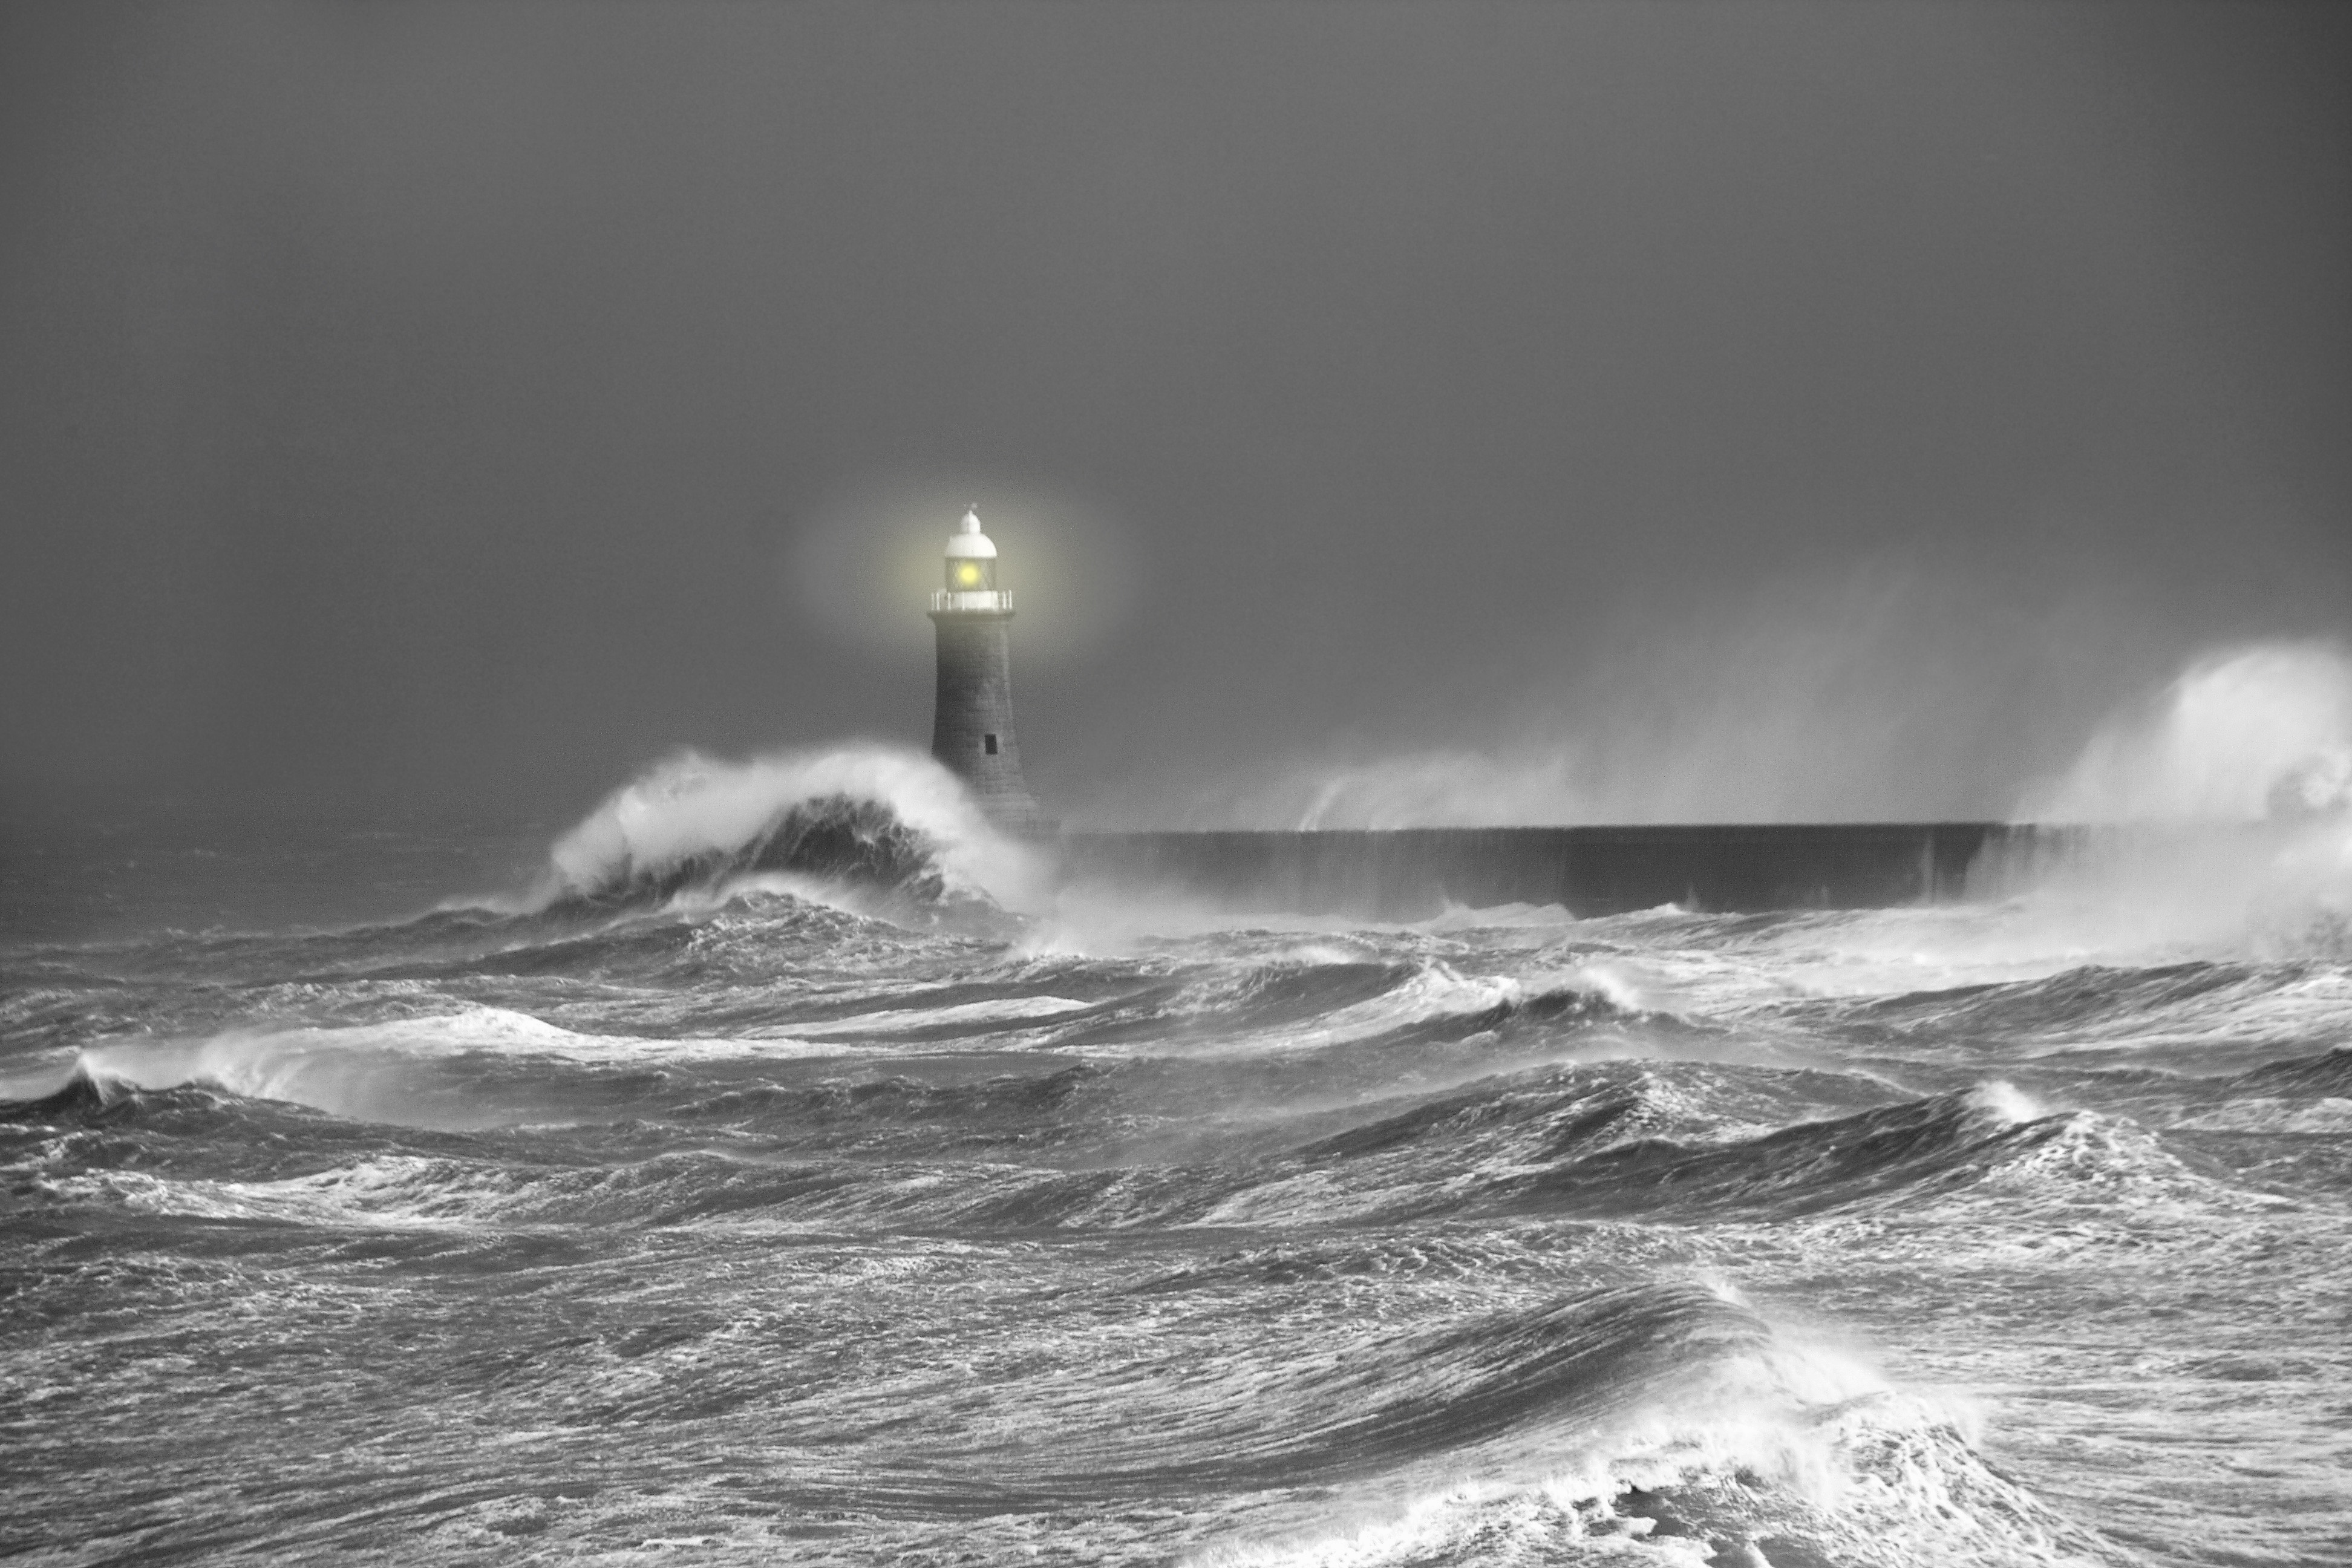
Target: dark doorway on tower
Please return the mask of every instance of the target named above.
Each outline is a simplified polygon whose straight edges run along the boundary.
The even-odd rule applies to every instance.
[[[990,755],[997,755],[999,751],[998,739],[996,733],[986,733],[983,737],[984,752]]]

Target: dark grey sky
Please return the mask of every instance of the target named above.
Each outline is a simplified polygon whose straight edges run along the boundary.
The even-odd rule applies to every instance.
[[[1024,605],[1015,637],[1024,753],[1048,805],[1085,819],[1290,817],[1337,767],[1547,816],[1923,816],[2001,813],[2107,710],[2214,641],[2352,631],[2352,7],[2249,5],[579,5],[113,6],[77,1],[0,9],[0,778],[6,803],[567,816],[662,752],[928,737],[923,582],[887,574],[978,499]]]

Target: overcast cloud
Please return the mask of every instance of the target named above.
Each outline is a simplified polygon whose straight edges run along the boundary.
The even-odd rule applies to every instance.
[[[660,754],[929,736],[923,562],[971,499],[1005,552],[1026,768],[1049,806],[1081,821],[1287,821],[1343,798],[1448,796],[1521,817],[1995,816],[2070,758],[2105,712],[2218,644],[2352,632],[2352,10],[2269,5],[265,5],[117,6],[78,3],[0,9],[0,787],[6,805],[569,817]]]

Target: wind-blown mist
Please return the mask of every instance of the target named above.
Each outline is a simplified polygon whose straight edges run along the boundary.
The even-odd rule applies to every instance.
[[[1592,655],[1559,650],[1500,658],[1448,712],[1387,718],[1361,740],[1302,752],[1181,806],[1184,819],[1268,827],[1339,828],[1881,818],[1950,815],[1952,795],[1985,791],[1988,771],[2012,761],[2017,748],[1987,743],[1988,692],[2006,671],[1998,628],[1955,610],[1918,574],[1864,568],[1825,579],[1784,577],[1705,609],[1627,596]],[[2014,777],[1992,781],[1999,799],[2014,793]]]
[[[1894,590],[1828,605],[1782,605],[1678,647],[1642,646],[1552,693],[1510,703],[1510,732],[1487,743],[1357,745],[1300,755],[1171,806],[1170,818],[1192,825],[1318,829],[1694,822],[1976,819],[2084,823],[2247,822],[2332,813],[2352,800],[2352,657],[2334,641],[2278,640],[2210,649],[2119,702],[2087,700],[2098,687],[2121,685],[2078,632],[2004,660],[1965,644],[1949,628],[1918,628],[1916,595]],[[2042,679],[2043,666],[2089,668],[2094,678]]]

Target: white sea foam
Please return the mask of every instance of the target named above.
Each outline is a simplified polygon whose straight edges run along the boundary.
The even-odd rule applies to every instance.
[[[997,998],[935,1007],[889,1008],[793,1026],[796,1037],[812,1041],[867,1035],[901,1035],[911,1029],[965,1025],[991,1024],[1010,1026],[1051,1020],[1070,1012],[1084,1010],[1094,1005],[1079,999],[1047,994]]]
[[[1523,1002],[1528,993],[1519,980],[1505,975],[1464,974],[1444,963],[1425,963],[1402,981],[1373,996],[1323,1011],[1305,1022],[1264,1029],[1219,1041],[1200,1049],[1202,1055],[1243,1055],[1323,1048],[1376,1036],[1417,1023],[1483,1013],[1500,1005]],[[1263,971],[1252,971],[1190,987],[1171,1003],[1171,1012],[1209,1011],[1247,995]],[[1311,968],[1332,959],[1318,955],[1297,966]]]
[[[182,1179],[135,1172],[103,1172],[57,1179],[49,1184],[59,1197],[109,1201],[137,1212],[196,1217],[307,1223],[379,1225],[396,1228],[452,1226],[531,1221],[568,1194],[576,1199],[632,1179],[632,1167],[548,1170],[404,1154],[383,1154],[306,1175],[262,1181]]]
[[[1537,904],[1518,901],[1492,906],[1475,907],[1449,902],[1442,913],[1414,923],[1413,929],[1435,932],[1474,931],[1487,932],[1523,929],[1547,932],[1576,923],[1576,917],[1560,903]]]
[[[2187,1130],[2338,1136],[2352,1132],[2352,1099],[2329,1097],[2307,1103],[2274,1099],[2237,1100],[2209,1111],[2183,1119],[2173,1125]]]
[[[856,1047],[791,1037],[649,1037],[574,1032],[517,1011],[475,1005],[453,1012],[340,1026],[234,1030],[197,1039],[122,1041],[90,1047],[79,1057],[78,1069],[152,1090],[204,1084],[246,1098],[283,1100],[345,1116],[376,1120],[410,1102],[411,1067],[417,1061],[481,1053],[589,1062],[631,1062],[845,1054]]]
[[[1976,1242],[1998,1253],[2016,1247],[2021,1236],[2042,1232],[2042,1246],[2056,1242],[2066,1248],[2116,1247],[2136,1250],[2193,1249],[2209,1243],[2211,1226],[2290,1207],[2290,1200],[2195,1170],[2164,1147],[2158,1135],[2128,1118],[2079,1110],[2068,1114],[2050,1136],[1994,1163],[1979,1181],[1936,1198],[1933,1212],[1944,1245],[1956,1258]],[[2019,1223],[2028,1214],[2053,1225],[2028,1227]],[[1979,1215],[1981,1223],[1971,1227],[1951,1222]]]
[[[1969,1102],[1973,1109],[2004,1125],[2017,1125],[2041,1119],[2050,1113],[2042,1103],[2006,1080],[1998,1079],[1982,1082],[1969,1093]]]

